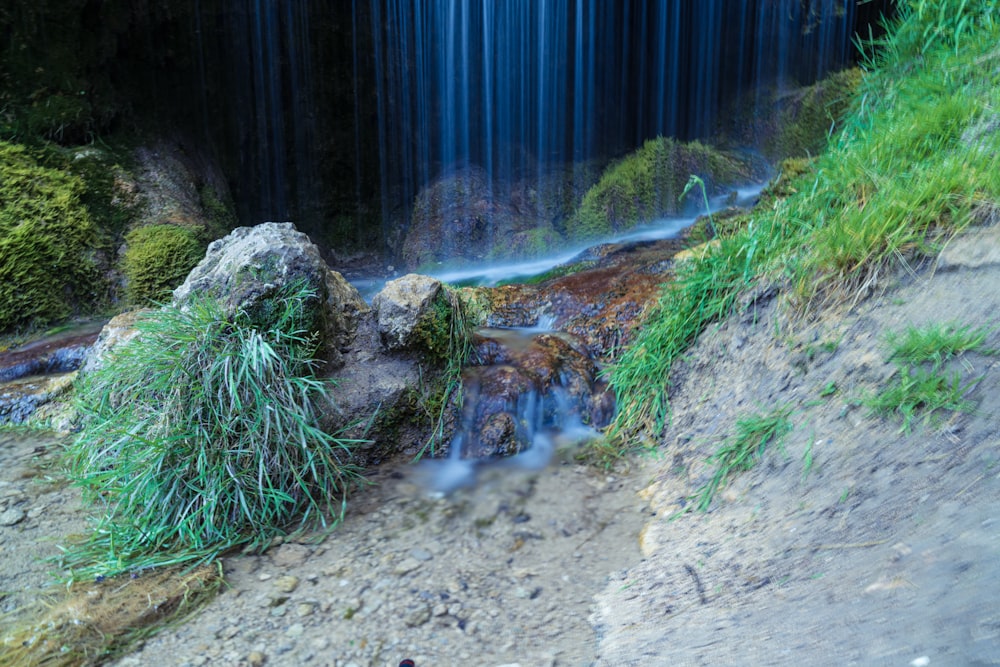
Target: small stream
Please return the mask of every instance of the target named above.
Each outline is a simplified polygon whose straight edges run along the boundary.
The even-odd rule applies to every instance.
[[[463,487],[473,486],[484,471],[497,469],[534,471],[544,468],[561,450],[571,450],[600,435],[598,429],[608,423],[613,414],[613,396],[598,376],[598,368],[583,343],[572,335],[547,329],[544,320],[540,326],[525,328],[484,328],[477,331],[475,342],[477,364],[464,369],[460,424],[449,445],[447,458],[423,461],[417,471],[425,487],[444,495]]]

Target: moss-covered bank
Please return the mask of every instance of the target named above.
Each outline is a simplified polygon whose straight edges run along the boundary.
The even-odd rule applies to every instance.
[[[98,252],[107,241],[83,202],[87,188],[82,178],[67,171],[44,166],[23,146],[0,142],[0,331],[45,324],[92,309],[107,295],[107,285]]]
[[[627,229],[656,218],[679,215],[690,202],[681,196],[691,175],[698,175],[705,183],[709,194],[720,193],[725,186],[749,180],[751,176],[751,166],[738,156],[711,148],[698,142],[683,143],[667,138],[659,137],[648,141],[640,148],[606,170],[598,182],[585,195],[579,209],[567,226],[567,237],[574,239],[592,239]],[[689,194],[692,204],[701,193]]]

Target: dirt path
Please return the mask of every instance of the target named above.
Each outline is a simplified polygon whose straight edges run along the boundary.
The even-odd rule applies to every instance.
[[[966,378],[982,377],[968,395],[978,402],[978,412],[904,434],[897,423],[869,416],[853,401],[863,392],[883,386],[893,373],[880,338],[888,329],[954,320],[979,326],[1000,324],[1000,266],[990,261],[906,278],[907,283],[817,325],[792,328],[778,306],[765,295],[748,312],[706,333],[678,373],[674,423],[664,440],[661,457],[642,459],[628,475],[609,476],[566,462],[532,475],[489,472],[477,488],[443,499],[430,498],[416,483],[412,468],[401,462],[371,471],[374,485],[352,497],[346,522],[322,542],[284,544],[263,555],[225,559],[228,589],[189,623],[163,632],[116,665],[147,665],[394,665],[407,656],[423,666],[481,665],[983,665],[1000,662],[1000,357],[968,354],[953,365]],[[38,442],[5,435],[0,445],[0,542],[0,585],[6,610],[32,597],[47,580],[41,557],[55,552],[55,537],[85,529],[74,495],[40,478],[32,462]],[[789,405],[795,430],[755,468],[727,488],[709,512],[668,519],[712,471],[705,463],[739,417]],[[996,329],[989,344],[1000,347]]]

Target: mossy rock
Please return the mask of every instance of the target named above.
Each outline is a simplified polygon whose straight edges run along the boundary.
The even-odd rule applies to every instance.
[[[131,302],[139,304],[164,300],[172,290],[182,283],[188,274],[204,255],[205,245],[198,232],[183,226],[170,224],[157,224],[134,229],[126,235],[126,247],[122,268],[126,283],[126,294]]]
[[[738,156],[713,149],[698,142],[681,143],[668,138],[659,137],[648,141],[640,148],[606,170],[600,181],[587,192],[577,213],[567,225],[567,237],[576,240],[592,239],[629,229],[641,223],[664,217],[680,215],[689,202],[697,202],[701,196],[700,190],[696,189],[681,197],[692,174],[704,180],[709,196],[722,192],[722,187],[750,179],[751,167]]]
[[[839,128],[839,122],[850,107],[862,79],[861,70],[854,68],[835,73],[812,85],[776,99],[771,112],[765,116],[773,119],[774,130],[767,133],[763,142],[763,151],[771,160],[819,155],[827,144],[831,133]]]
[[[43,166],[22,146],[0,141],[0,332],[58,321],[72,315],[91,311],[107,293],[107,286],[100,270],[97,249],[102,246],[102,235],[81,199],[87,189],[81,178],[65,171]]]

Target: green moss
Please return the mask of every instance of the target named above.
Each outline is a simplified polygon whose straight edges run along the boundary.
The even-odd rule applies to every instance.
[[[778,159],[816,155],[822,151],[833,131],[839,128],[839,122],[847,112],[862,80],[862,71],[854,68],[832,74],[824,79],[789,96],[776,101],[773,116],[775,120],[775,132],[765,139],[763,149],[765,154],[772,159]]]
[[[199,191],[202,208],[208,220],[205,232],[211,239],[220,238],[236,227],[238,219],[232,202],[221,197],[213,186],[206,184]]]
[[[158,224],[135,229],[126,236],[126,249],[122,267],[126,282],[126,290],[129,300],[134,303],[145,303],[164,299],[172,289],[176,288],[203,256],[205,248],[197,233],[188,228],[170,224]]]
[[[749,178],[749,167],[734,156],[708,147],[698,142],[683,144],[667,138],[660,137],[648,141],[639,149],[610,167],[584,197],[580,209],[567,225],[567,236],[574,239],[589,239],[628,229],[640,223],[662,217],[680,214],[690,197],[697,197],[697,193],[690,193],[681,201],[681,196],[692,174],[698,175],[706,184],[709,193],[718,192],[722,186]]]
[[[86,189],[82,179],[72,174],[42,166],[23,146],[0,142],[0,330],[8,330],[57,321],[76,313],[89,311],[105,296],[107,287],[101,275],[95,250],[101,246],[101,234],[81,199]]]

